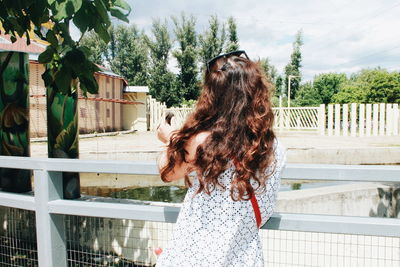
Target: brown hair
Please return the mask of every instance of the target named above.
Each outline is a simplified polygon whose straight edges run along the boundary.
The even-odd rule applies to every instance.
[[[198,193],[204,191],[209,195],[217,186],[224,187],[218,180],[219,175],[227,168],[230,160],[234,159],[235,165],[235,175],[232,179],[231,196],[233,200],[245,200],[251,198],[255,190],[259,188],[265,189],[266,181],[270,175],[265,172],[266,168],[271,165],[274,159],[273,145],[275,136],[272,128],[274,117],[270,100],[273,86],[266,79],[259,64],[245,58],[236,56],[231,56],[226,58],[222,57],[215,62],[205,74],[203,88],[194,112],[188,118],[181,129],[173,134],[167,150],[168,163],[161,171],[161,177],[164,182],[168,173],[172,171],[175,165],[186,161],[185,157],[187,153],[184,148],[187,141],[193,136],[204,131],[211,132],[204,143],[198,146],[194,164],[197,172],[200,185]],[[256,189],[252,187],[250,182],[252,178],[258,185]],[[185,182],[190,186],[190,181],[186,175]]]

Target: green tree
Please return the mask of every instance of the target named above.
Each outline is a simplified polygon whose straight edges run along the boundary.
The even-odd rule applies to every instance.
[[[192,99],[198,99],[200,88],[199,83],[197,78],[198,76],[197,64],[198,60],[197,45],[197,37],[195,29],[195,19],[192,15],[188,18],[182,13],[179,19],[175,17],[171,17],[175,26],[174,30],[178,44],[178,49],[172,52],[177,61],[179,70],[177,78],[177,85],[183,99],[187,100]]]
[[[277,70],[275,66],[271,64],[269,58],[263,58],[261,59],[260,60],[260,64],[263,70],[267,77],[274,86],[276,87],[276,83],[278,76]]]
[[[26,37],[28,45],[30,42],[29,34],[33,31],[39,38],[49,43],[45,51],[39,55],[39,63],[46,64],[46,70],[42,77],[43,77],[46,86],[51,86],[57,90],[66,94],[71,93],[72,85],[72,80],[77,79],[84,94],[88,92],[97,94],[98,86],[93,73],[99,70],[90,58],[90,52],[88,48],[73,40],[70,33],[69,29],[71,25],[75,25],[80,31],[82,36],[89,31],[93,30],[99,35],[101,39],[107,43],[110,39],[107,29],[111,24],[110,15],[122,20],[128,22],[127,18],[131,10],[128,4],[123,0],[113,0],[115,1],[101,0],[94,1],[88,0],[66,0],[62,1],[50,0],[23,0],[15,1],[8,0],[0,2],[0,21],[6,34],[10,34],[13,42],[15,42],[17,36]],[[47,28],[43,27],[47,22]]]
[[[138,31],[135,25],[128,26],[120,25],[115,28],[114,34],[114,41],[112,42],[111,51],[110,64],[112,71],[120,75],[128,80],[129,84],[136,85],[147,85],[148,77],[148,48],[144,40],[144,34]]]
[[[310,82],[307,82],[301,85],[300,84],[300,88],[297,93],[296,97],[294,101],[293,100],[294,106],[317,106],[321,104],[322,103],[322,99],[317,90],[315,86]]]
[[[277,75],[276,81],[275,84],[275,91],[278,96],[280,96],[284,95],[284,91],[285,89],[283,88],[284,84],[283,77],[281,75]]]
[[[347,81],[347,78],[345,74],[341,73],[323,73],[325,74],[320,74],[315,77],[314,76],[313,84],[316,94],[314,97],[317,99],[320,99],[320,103],[323,104],[327,104],[332,103],[332,96],[339,92],[340,87]]]
[[[93,61],[93,63],[100,65],[104,65],[104,64],[106,60],[105,55],[106,57],[108,47],[106,43],[93,31],[90,31],[90,32],[83,36],[83,37],[80,42],[83,46],[85,46],[89,48],[91,53],[90,52],[89,60]]]
[[[352,102],[363,103],[400,103],[400,74],[397,72],[390,72],[385,69],[378,68],[374,69],[364,69],[359,72],[352,75],[349,80],[340,89],[338,93],[333,96],[333,101],[339,103],[348,103]]]
[[[295,40],[293,43],[293,50],[291,56],[290,62],[285,66],[285,87],[288,88],[288,84],[289,76],[298,76],[290,80],[291,85],[291,89],[290,96],[287,96],[293,99],[294,99],[299,88],[301,80],[301,75],[300,68],[302,67],[301,63],[302,59],[301,51],[301,47],[303,44],[302,31],[298,31],[296,35]]]
[[[146,43],[149,47],[150,53],[149,84],[150,94],[155,97],[158,101],[165,102],[168,107],[170,106],[179,105],[181,101],[176,85],[176,78],[174,74],[168,70],[168,61],[172,46],[171,38],[168,30],[168,26],[166,20],[163,24],[158,20],[154,20],[152,24],[152,38],[145,37]]]
[[[205,65],[207,61],[216,56],[222,53],[225,44],[226,38],[226,34],[225,25],[221,26],[217,16],[215,15],[210,17],[209,24],[209,29],[199,36],[200,55],[203,65]]]
[[[226,47],[225,51],[226,53],[240,49],[239,48],[239,41],[237,31],[237,27],[235,19],[233,17],[229,17],[227,22],[228,24],[228,38]]]

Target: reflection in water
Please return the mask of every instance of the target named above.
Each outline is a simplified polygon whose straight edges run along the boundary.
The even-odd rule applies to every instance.
[[[301,189],[301,185],[303,184],[300,183],[294,183],[291,185],[291,189],[293,190],[297,190]]]
[[[188,189],[184,187],[168,186],[150,186],[152,187],[147,187],[132,189],[128,189],[121,191],[111,193],[109,197],[124,199],[132,199],[146,201],[168,202],[171,203],[182,203]]]

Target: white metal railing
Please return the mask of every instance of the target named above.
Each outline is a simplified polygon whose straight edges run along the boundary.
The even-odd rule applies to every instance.
[[[65,232],[63,217],[58,215],[71,215],[166,222],[175,222],[179,211],[179,207],[163,206],[154,206],[135,204],[111,203],[91,201],[69,200],[62,199],[62,172],[83,172],[150,175],[157,175],[158,171],[155,162],[131,161],[101,161],[70,159],[44,159],[0,156],[0,168],[32,169],[34,173],[34,182],[35,192],[34,196],[27,194],[19,194],[0,192],[0,206],[36,211],[36,223],[39,266],[66,266],[67,262]],[[377,218],[346,216],[281,213],[275,213],[262,229],[266,229],[319,232],[326,233],[341,233],[396,237],[400,237],[400,220],[391,218]],[[371,181],[400,183],[400,166],[356,165],[297,164],[288,164],[282,173],[282,179],[298,180],[297,179],[352,181]]]
[[[319,130],[321,126],[321,118],[324,111],[322,108],[318,107],[279,107],[273,108],[275,125],[276,129],[282,129],[305,130]]]
[[[273,107],[275,129],[284,130],[317,130],[321,135],[336,136],[387,136],[400,134],[400,113],[399,104],[385,103],[365,104],[351,103],[349,104],[323,104],[318,107]],[[167,108],[165,104],[158,102],[149,96],[147,100],[147,108],[149,125],[149,129],[153,131],[161,121],[166,112],[171,112],[175,114],[176,118],[177,126],[181,126],[187,117],[193,110],[193,108]]]

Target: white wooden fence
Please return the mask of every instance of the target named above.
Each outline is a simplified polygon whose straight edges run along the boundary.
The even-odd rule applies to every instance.
[[[337,104],[321,105],[318,107],[281,107],[273,108],[275,119],[275,130],[313,130],[322,135],[335,136],[368,136],[399,135],[400,116],[398,104],[361,104],[353,103],[351,104]],[[164,103],[160,103],[149,96],[147,100],[148,120],[148,129],[153,132],[167,112],[172,112],[175,116],[176,123],[178,127],[182,125],[187,117],[193,110],[193,108],[184,107],[178,108],[167,108]]]
[[[353,103],[351,104],[329,104],[327,108],[327,135],[330,136],[378,136],[378,135],[382,136],[399,135],[399,125],[400,123],[399,104],[387,104],[383,103],[377,104],[359,104]]]

